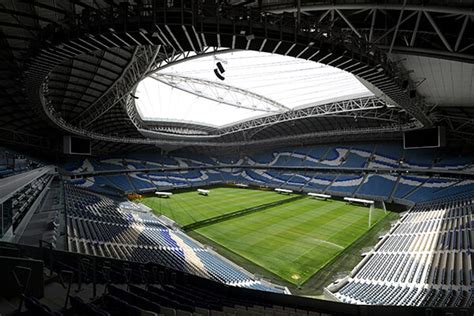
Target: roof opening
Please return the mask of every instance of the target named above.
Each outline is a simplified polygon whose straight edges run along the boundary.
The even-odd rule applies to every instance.
[[[189,59],[163,68],[152,74],[140,82],[135,93],[137,110],[143,120],[198,124],[218,128],[259,117],[281,113],[294,109],[308,107],[338,101],[369,96],[373,95],[355,76],[340,69],[311,61],[280,55],[252,51],[228,50]]]

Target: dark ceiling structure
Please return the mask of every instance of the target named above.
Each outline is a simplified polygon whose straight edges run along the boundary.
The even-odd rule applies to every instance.
[[[73,134],[91,139],[95,153],[102,153],[158,147],[163,148],[215,148],[326,141],[341,139],[399,138],[403,130],[436,125],[446,126],[449,137],[468,141],[473,137],[474,81],[474,8],[472,1],[385,1],[374,3],[370,1],[315,1],[292,0],[224,1],[183,0],[179,1],[138,0],[134,1],[105,0],[0,0],[0,135],[1,141],[51,150],[58,147],[63,135]],[[168,122],[143,122],[136,112],[132,93],[140,80],[157,69],[195,54],[213,53],[222,48],[255,50],[302,58],[344,69],[367,82],[380,100],[389,99],[398,106],[391,108],[381,105],[368,107],[362,102],[349,102],[319,106],[310,112],[294,111],[282,115],[240,123],[222,130],[192,125],[178,125]]]

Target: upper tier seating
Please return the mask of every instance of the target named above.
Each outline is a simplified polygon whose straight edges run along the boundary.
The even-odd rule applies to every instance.
[[[145,169],[170,168],[209,167],[223,165],[262,165],[272,167],[282,166],[287,167],[321,167],[332,168],[336,167],[353,168],[408,168],[430,169],[434,168],[464,170],[469,169],[474,162],[474,154],[452,157],[448,149],[430,149],[404,150],[399,143],[377,143],[373,144],[361,143],[348,145],[317,145],[301,147],[291,147],[251,154],[243,158],[233,157],[213,157],[200,154],[181,153],[171,156],[165,156],[148,152],[142,153],[131,153],[119,158],[113,157],[99,160],[91,159],[69,162],[64,165],[65,169],[72,172],[87,172],[128,169],[126,170]]]
[[[0,147],[0,179],[40,167],[44,164],[36,160],[32,159],[14,151],[8,150],[4,148]]]
[[[337,176],[337,177],[326,191],[333,194],[338,193],[342,193],[342,194],[351,196],[362,182],[364,179],[364,175],[345,175],[342,174]]]
[[[383,197],[384,199],[388,199],[392,192],[397,181],[398,177],[397,175],[386,174],[382,175],[373,174],[369,174],[358,189],[357,194],[359,196],[364,196],[369,198],[378,197]]]
[[[411,203],[421,202],[436,198],[453,196],[474,191],[474,180],[461,180],[453,178],[420,176],[416,175],[380,174],[339,174],[308,171],[293,171],[265,169],[233,168],[225,169],[190,170],[174,171],[119,174],[103,176],[91,176],[84,179],[72,179],[70,183],[102,193],[115,195],[133,192],[160,190],[208,185],[226,182],[236,182],[273,187],[288,188],[306,192],[329,192],[339,196],[355,196],[387,200],[393,199],[399,202],[407,201]]]
[[[450,160],[446,150],[404,150],[399,143],[361,143],[357,144],[332,146],[328,145],[317,145],[301,147],[291,147],[251,154],[242,158],[233,157],[215,158],[199,154],[179,153],[172,157],[148,153],[132,153],[120,158],[109,158],[100,160],[86,159],[80,163],[65,165],[67,169],[74,172],[88,172],[117,170],[115,173],[91,175],[86,179],[73,179],[72,183],[107,194],[119,194],[200,186],[225,182],[237,182],[309,192],[328,192],[341,196],[351,196],[404,203],[410,205],[442,196],[447,197],[474,191],[474,182],[469,179],[463,180],[430,174],[418,174],[414,172],[407,174],[403,171],[392,173],[393,168],[405,169],[432,170],[438,166],[442,169],[454,169],[468,172],[474,157],[467,155]],[[218,168],[229,163],[242,168]],[[323,170],[307,170],[310,168],[323,168]],[[128,174],[120,174],[121,170],[127,170]],[[383,173],[377,169],[384,169]]]

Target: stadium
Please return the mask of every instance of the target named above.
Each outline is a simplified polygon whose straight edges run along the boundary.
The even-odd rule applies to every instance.
[[[271,315],[474,315],[473,302],[474,118],[474,1],[435,0],[424,1],[193,0],[0,0],[0,216],[0,315],[148,315],[182,316]]]

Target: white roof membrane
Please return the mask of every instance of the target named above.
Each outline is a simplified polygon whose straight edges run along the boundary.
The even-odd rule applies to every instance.
[[[257,117],[279,113],[293,109],[314,106],[320,104],[374,95],[353,75],[337,68],[314,62],[287,56],[251,51],[233,51],[216,55],[205,55],[162,68],[154,74],[140,82],[135,93],[138,112],[143,120],[193,123],[215,127],[221,127]],[[226,72],[220,73],[226,80],[219,80],[214,71],[219,61]],[[202,84],[196,84],[200,79]]]

